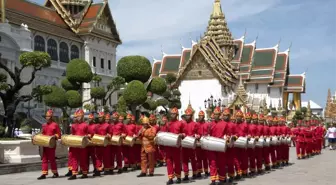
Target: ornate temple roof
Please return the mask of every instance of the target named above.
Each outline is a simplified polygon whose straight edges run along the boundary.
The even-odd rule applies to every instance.
[[[202,52],[207,59],[208,63],[212,61],[222,73],[217,75],[219,80],[223,82],[224,86],[232,81],[238,81],[237,75],[240,75],[244,83],[257,84],[267,84],[271,87],[283,87],[285,92],[305,92],[305,74],[290,74],[289,67],[289,59],[290,49],[283,51],[279,51],[279,43],[273,47],[267,48],[256,48],[256,40],[251,43],[245,43],[245,35],[238,39],[235,39],[230,43],[232,36],[227,26],[224,15],[222,12],[219,0],[215,0],[214,6],[205,35],[198,43],[191,41],[191,48],[182,48],[181,54],[169,55],[171,54],[164,54],[162,59],[154,61],[152,75],[153,77],[158,76],[163,77],[168,73],[183,74],[185,65],[191,62],[196,50],[207,50],[215,47],[206,46],[208,42],[212,42],[212,45],[216,45],[221,48],[215,52],[222,53],[221,55],[214,55],[214,51]],[[237,51],[233,58],[228,62],[220,59],[223,53],[223,46],[232,44],[236,46]],[[183,80],[183,75],[180,75],[179,81]],[[229,41],[225,42],[220,38],[224,38]],[[216,25],[218,21],[221,25]],[[223,31],[217,31],[221,29]]]
[[[21,25],[23,19],[30,29],[41,31],[51,35],[55,35],[69,39],[80,41],[79,35],[92,34],[110,40],[119,44],[121,41],[112,16],[109,9],[107,1],[99,3],[92,3],[92,0],[46,0],[45,6],[42,6],[27,0],[6,0],[6,19],[12,24]],[[78,5],[84,7],[76,14],[72,15],[67,8],[68,4]],[[99,28],[99,24],[105,24],[108,28],[104,30]]]

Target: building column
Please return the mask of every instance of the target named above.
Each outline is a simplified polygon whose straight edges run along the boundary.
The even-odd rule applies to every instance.
[[[288,108],[288,101],[289,93],[287,92],[283,92],[282,103],[283,101],[282,106],[284,110],[287,110]]]
[[[293,92],[294,104],[295,104],[296,110],[301,110],[301,93],[295,92],[294,94]]]
[[[84,46],[84,58],[86,62],[88,62],[92,69],[94,67],[90,64],[92,64],[91,49],[88,44],[89,43],[85,43]],[[83,86],[84,89],[82,95],[83,101],[85,101],[91,99],[90,92],[91,84],[89,83],[84,83]],[[88,104],[92,102],[90,102],[85,103]]]

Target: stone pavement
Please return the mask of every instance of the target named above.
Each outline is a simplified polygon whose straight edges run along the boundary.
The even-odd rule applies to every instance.
[[[336,172],[336,151],[329,151],[328,149],[324,150],[322,155],[316,156],[312,158],[304,160],[297,160],[295,154],[295,148],[291,147],[291,159],[292,165],[257,177],[243,180],[236,183],[239,185],[280,185],[284,184],[291,185],[311,185],[315,184],[324,185],[334,185]],[[166,168],[156,168],[156,176],[153,177],[137,178],[139,171],[126,173],[119,175],[107,176],[98,178],[80,179],[72,181],[68,181],[65,177],[61,177],[58,179],[48,179],[39,181],[35,179],[40,175],[40,172],[29,172],[6,175],[0,175],[0,185],[61,185],[77,185],[81,183],[85,185],[87,184],[94,185],[146,185],[150,184],[157,185],[164,185],[167,179],[166,172]],[[199,180],[187,184],[194,185],[205,185],[209,184],[209,179],[205,179]],[[68,171],[65,167],[58,171],[63,175]]]

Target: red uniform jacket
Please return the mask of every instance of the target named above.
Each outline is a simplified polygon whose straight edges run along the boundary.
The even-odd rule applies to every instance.
[[[270,135],[270,127],[267,125],[263,125],[263,135],[267,137],[271,136]]]
[[[199,129],[199,125],[196,122],[192,121],[188,123],[186,122],[184,122],[183,131],[183,132],[186,136],[190,136],[195,137],[195,133],[196,135]]]
[[[306,128],[302,127],[298,127],[298,131],[297,142],[305,142],[305,138],[304,129]]]
[[[209,133],[210,128],[209,130],[209,124],[205,122],[198,122],[198,129],[197,134],[201,136],[207,136]]]
[[[110,132],[108,132],[109,130],[109,126],[111,126],[107,123],[103,123],[97,126],[97,129],[96,133],[100,135],[106,135]]]
[[[280,126],[281,132],[282,134],[286,136],[286,135],[290,135],[290,130],[287,126],[283,125],[284,126]]]
[[[109,128],[109,133],[112,135],[116,135],[127,134],[127,132],[123,123],[119,122],[115,124],[111,124]]]
[[[276,130],[277,135],[283,135],[284,134],[282,128],[282,126],[275,126],[277,131]]]
[[[249,124],[248,127],[248,135],[252,136],[253,137],[259,137],[259,135],[257,133],[257,125],[253,124]]]
[[[43,124],[42,127],[42,135],[52,136],[56,136],[56,139],[60,139],[61,137],[61,132],[59,127],[57,123],[53,122],[51,122],[49,123]]]
[[[239,137],[246,137],[248,134],[248,127],[247,123],[239,123],[241,124],[236,124],[236,130],[235,128],[236,132],[236,136]]]
[[[260,137],[264,135],[264,126],[262,125],[257,125],[256,134],[257,137]]]
[[[89,124],[88,127],[88,135],[89,133],[90,137],[93,137],[94,134],[96,134],[97,126],[97,124]]]
[[[313,140],[313,131],[309,128],[305,128],[303,129],[304,137],[304,141],[307,143],[311,143]]]
[[[229,122],[225,122],[227,123],[227,127],[226,134],[229,136],[235,136],[237,131],[236,130],[237,124],[233,123],[230,121]]]
[[[268,133],[272,136],[280,135],[278,133],[278,130],[276,126],[271,126],[270,129],[270,133]]]
[[[126,135],[129,136],[133,137],[134,134],[135,136],[138,132],[137,133],[137,128],[135,124],[127,124],[129,125],[125,125]]]
[[[175,120],[177,121],[170,121],[167,126],[166,129],[166,131],[172,133],[176,134],[180,134],[183,133],[184,129],[184,127],[183,129],[184,125],[181,121]]]
[[[77,128],[79,124],[77,123],[73,123],[75,124],[71,124],[71,128],[70,129],[71,135],[76,135],[76,128]]]
[[[79,123],[76,127],[75,131],[75,135],[82,136],[87,136],[88,134],[88,126],[86,122],[81,122],[83,123]]]
[[[221,121],[220,121],[216,123],[214,122],[213,121],[211,129],[210,133],[210,136],[219,138],[223,138],[226,133],[227,135],[228,130],[228,126],[227,122]]]

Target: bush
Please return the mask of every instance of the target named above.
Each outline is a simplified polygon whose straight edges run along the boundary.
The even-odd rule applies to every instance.
[[[74,90],[71,90],[66,92],[67,103],[70,108],[77,108],[82,106],[82,98],[79,92]]]
[[[167,90],[167,86],[166,82],[163,78],[157,77],[156,77],[152,79],[150,84],[149,85],[147,89],[152,92],[159,95],[163,94]]]
[[[125,56],[118,61],[117,68],[117,75],[124,78],[126,82],[130,82],[134,80],[136,80],[140,81],[144,83],[147,82],[151,75],[152,71],[151,63],[150,62],[146,57],[140,56]]]
[[[44,102],[47,106],[61,108],[67,106],[68,103],[67,98],[65,95],[65,90],[59,87],[55,86],[51,86],[52,92],[50,94],[44,95],[44,99],[43,97]]]
[[[147,98],[147,92],[145,88],[144,89],[144,84],[140,81],[136,80],[129,82],[125,89],[123,94],[123,98],[124,98],[127,104],[132,105],[137,105],[141,104],[145,102]]]
[[[176,81],[177,79],[175,74],[173,73],[168,73],[165,78],[165,80],[166,80],[168,84],[170,84]]]
[[[93,77],[93,73],[92,73],[90,65],[84,60],[77,59],[73,59],[67,64],[66,71],[66,76],[69,81],[73,83],[79,83],[79,84],[83,83],[87,83],[91,81]]]
[[[178,109],[182,108],[181,107],[181,102],[179,101],[172,101],[174,102],[169,102],[168,106],[169,108],[173,108],[176,107]]]
[[[66,91],[71,90],[78,90],[80,89],[80,85],[76,84],[77,83],[72,83],[66,78],[64,78],[61,82],[61,84],[62,88],[66,90]]]
[[[142,105],[145,109],[150,110],[155,110],[157,107],[157,103],[154,101],[150,99],[147,99],[145,103]]]
[[[173,95],[177,96],[181,96],[181,94],[179,90],[178,89],[174,89],[173,91],[172,89]]]
[[[90,94],[92,98],[97,99],[101,99],[105,98],[106,94],[104,87],[94,87],[92,88],[91,89]]]
[[[120,113],[126,113],[126,111],[127,107],[126,102],[123,96],[120,96],[117,103],[117,112]]]
[[[164,98],[160,98],[156,100],[156,104],[159,106],[167,106],[169,102],[168,101],[168,100]]]

